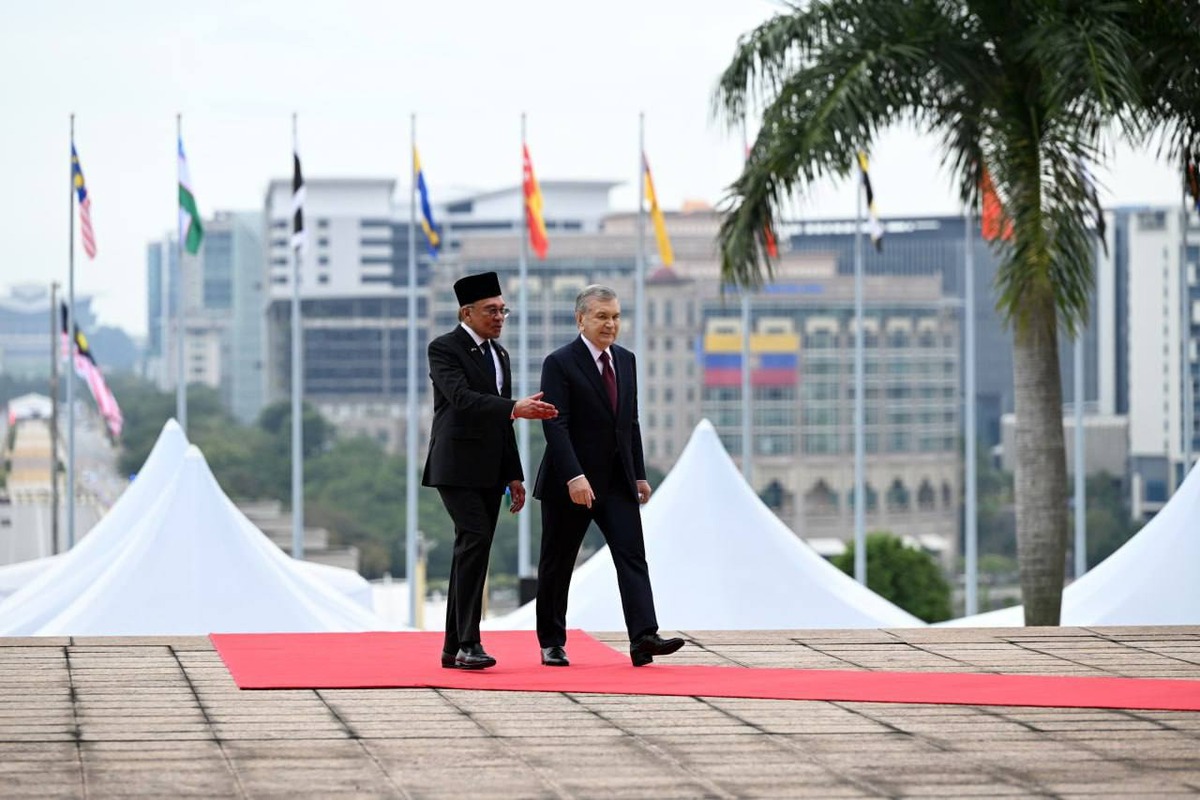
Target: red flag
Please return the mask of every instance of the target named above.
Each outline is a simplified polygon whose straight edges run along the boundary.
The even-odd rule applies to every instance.
[[[778,258],[779,254],[777,242],[771,222],[769,221],[764,225],[763,232],[764,245],[767,256],[771,258]],[[748,145],[746,148],[746,158],[748,159],[752,149]]]
[[[1188,160],[1185,164],[1185,178],[1188,194],[1196,210],[1200,212],[1200,169],[1197,164],[1197,160]],[[1195,159],[1200,159],[1200,156],[1196,156]]]
[[[779,254],[777,243],[771,224],[768,222],[764,227],[764,242],[767,255],[772,258],[778,258]]]
[[[523,144],[523,188],[527,227],[531,246],[538,258],[545,259],[548,251],[548,238],[543,215],[543,201],[539,185],[535,176],[527,146]]]
[[[988,241],[993,241],[998,238],[1009,241],[1013,234],[1013,223],[1006,215],[989,174],[985,168],[981,182],[982,196],[982,212],[981,217],[983,238]]]

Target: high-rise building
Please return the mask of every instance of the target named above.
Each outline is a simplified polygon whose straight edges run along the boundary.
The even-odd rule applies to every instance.
[[[428,282],[432,263],[421,241],[417,249],[417,319],[408,320],[408,229],[406,207],[402,216],[393,205],[395,181],[388,179],[311,179],[306,180],[305,222],[307,242],[300,252],[299,281],[303,335],[303,397],[343,431],[368,434],[393,451],[403,446],[408,358],[418,358],[418,398],[428,393],[423,356],[427,342]],[[276,180],[268,188],[264,207],[268,226],[265,363],[267,402],[281,401],[291,395],[291,304],[294,269],[290,240],[292,223],[292,191],[290,181]],[[408,354],[407,331],[409,324],[417,325],[418,351]]]
[[[223,404],[243,422],[252,422],[262,405],[261,348],[263,312],[264,250],[262,244],[262,215],[256,212],[217,212],[204,222],[205,234],[198,254],[180,253],[174,234],[147,245],[148,311],[147,373],[164,391],[173,391],[177,385],[179,364],[177,331],[182,317],[184,336],[183,368],[187,383],[208,386],[219,391]]]
[[[1104,330],[1101,366],[1103,402],[1118,414],[1129,416],[1129,470],[1134,518],[1149,518],[1166,502],[1200,452],[1200,365],[1198,357],[1200,338],[1200,223],[1194,213],[1186,215],[1178,208],[1120,208],[1109,215],[1112,240],[1101,260],[1098,282],[1101,297],[1112,298],[1101,305],[1112,312],[1111,324]]]
[[[265,224],[261,212],[219,212],[205,223],[204,256],[204,305],[209,311],[227,313],[228,323],[223,351],[226,355],[220,370],[222,399],[235,417],[244,424],[253,423],[263,406],[265,387],[263,349],[266,295],[266,257],[263,239]]]
[[[0,373],[24,377],[50,376],[51,345],[58,343],[53,326],[61,323],[51,321],[50,288],[48,284],[22,284],[11,287],[7,297],[0,298]],[[96,320],[91,308],[92,296],[75,293],[75,312],[79,328],[89,333],[95,330]],[[60,286],[57,301],[66,302],[66,290]]]

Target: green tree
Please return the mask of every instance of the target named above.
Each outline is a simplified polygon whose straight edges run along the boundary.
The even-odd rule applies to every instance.
[[[738,284],[755,285],[771,274],[765,238],[790,198],[826,176],[849,176],[858,151],[867,151],[882,130],[907,123],[940,139],[963,204],[979,209],[983,175],[989,174],[1013,226],[1012,240],[1000,244],[999,308],[1013,328],[1017,430],[1016,509],[1020,571],[1026,625],[1051,625],[1059,623],[1067,536],[1066,476],[1058,338],[1060,324],[1072,335],[1086,316],[1092,279],[1093,225],[1100,204],[1087,168],[1105,163],[1115,130],[1134,141],[1159,132],[1173,158],[1195,149],[1200,141],[1200,3],[1173,0],[910,0],[818,0],[793,6],[741,38],[716,90],[715,107],[738,127],[749,112],[761,110],[762,123],[742,173],[731,187],[730,207],[719,234],[723,276]]]
[[[1121,480],[1105,472],[1087,476],[1085,489],[1087,498],[1086,513],[1086,562],[1089,569],[1095,567],[1128,541],[1141,527],[1142,522],[1131,519],[1126,498],[1126,490]],[[1071,526],[1073,531],[1074,523],[1074,512],[1072,511]]]
[[[951,588],[934,557],[918,549],[907,546],[898,537],[886,532],[871,532],[866,539],[868,588],[927,623],[949,619],[951,615]],[[832,559],[832,563],[848,575],[853,575],[854,555],[854,542],[844,553]]]

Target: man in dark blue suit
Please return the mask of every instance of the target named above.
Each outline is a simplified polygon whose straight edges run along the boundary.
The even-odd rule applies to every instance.
[[[490,550],[505,488],[511,493],[510,512],[519,513],[525,502],[524,480],[513,428],[515,418],[544,419],[555,416],[554,406],[541,401],[541,392],[514,402],[508,352],[497,342],[509,310],[505,307],[496,272],[466,276],[454,284],[461,324],[430,342],[428,354],[433,391],[434,415],[422,484],[436,488],[454,523],[455,535],[448,592],[446,631],[440,664],[446,668],[483,669],[497,663],[482,647],[479,629]]]
[[[566,651],[566,613],[571,576],[585,532],[593,519],[604,535],[613,557],[634,666],[642,666],[683,646],[684,640],[660,638],[645,553],[639,506],[649,500],[652,486],[647,482],[638,418],[636,364],[633,353],[615,344],[620,326],[620,304],[614,291],[606,287],[591,284],[577,296],[575,312],[581,336],[547,356],[543,364],[541,387],[544,401],[556,407],[558,416],[542,421],[547,447],[534,485],[534,496],[542,502],[542,533],[536,604],[537,630],[543,665],[569,666]]]

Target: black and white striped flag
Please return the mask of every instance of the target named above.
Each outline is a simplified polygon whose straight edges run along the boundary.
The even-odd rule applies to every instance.
[[[292,204],[293,222],[291,240],[291,245],[295,250],[303,247],[306,241],[306,236],[303,219],[303,208],[305,200],[305,188],[298,151],[298,142],[294,139],[294,147],[293,151],[294,163]]]

